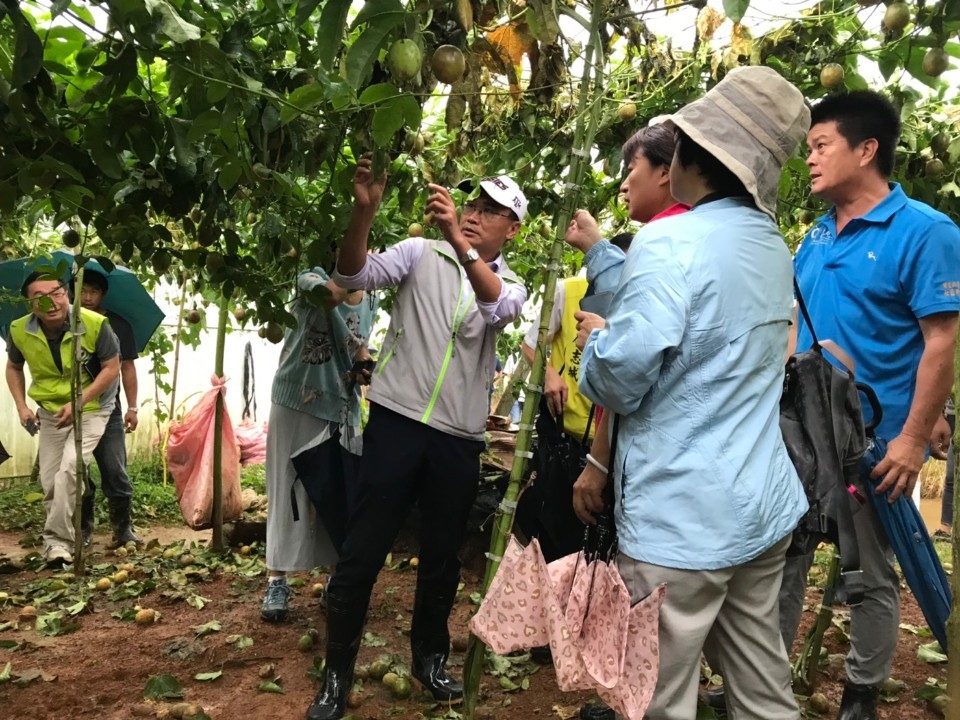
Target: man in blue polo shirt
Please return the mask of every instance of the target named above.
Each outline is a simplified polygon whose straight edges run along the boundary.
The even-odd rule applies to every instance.
[[[833,339],[855,359],[857,377],[875,389],[884,413],[876,435],[889,442],[887,452],[861,490],[880,492],[893,487],[891,498],[911,494],[927,454],[930,439],[952,385],[953,356],[960,302],[960,230],[947,216],[907,197],[898,184],[889,182],[900,128],[899,114],[886,98],[869,90],[831,95],[813,107],[811,128],[807,136],[812,193],[831,202],[834,207],[814,224],[796,255],[795,273],[818,337]],[[891,549],[871,502],[865,503],[855,517],[865,588],[864,603],[851,609],[851,647],[846,660],[847,679],[838,720],[875,720],[877,688],[889,675],[896,647],[899,619],[899,584]],[[791,646],[801,615],[805,580],[811,557],[788,560],[780,598],[781,627],[787,647]],[[813,343],[810,330],[801,320],[797,348],[806,349]]]

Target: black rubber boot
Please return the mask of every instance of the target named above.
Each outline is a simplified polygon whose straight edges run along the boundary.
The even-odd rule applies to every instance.
[[[877,720],[876,705],[878,690],[877,686],[861,685],[847,682],[844,687],[839,711],[838,720]]]
[[[412,674],[437,701],[446,702],[461,700],[463,695],[462,684],[457,682],[447,672],[445,667],[449,654],[450,639],[447,623],[453,604],[453,597],[438,593],[422,591],[418,588],[415,603],[411,630]]]
[[[352,691],[354,667],[361,640],[368,602],[350,601],[328,592],[327,597],[327,650],[323,686],[308,708],[306,716],[307,720],[340,720],[346,712],[348,695]]]
[[[703,692],[704,699],[708,707],[717,710],[726,711],[725,692],[724,687],[716,687]]]
[[[599,701],[587,702],[580,708],[579,715],[580,720],[615,720],[616,715],[613,709]]]
[[[90,545],[95,527],[95,490],[93,485],[88,481],[82,500],[81,511],[81,529],[84,546]]]
[[[133,532],[131,520],[131,498],[123,498],[119,499],[111,498],[109,502],[110,521],[114,531],[112,548],[122,546],[129,542],[133,542],[137,545],[142,545],[143,541]]]

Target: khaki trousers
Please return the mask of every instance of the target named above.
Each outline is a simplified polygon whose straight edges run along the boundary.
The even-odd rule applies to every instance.
[[[36,413],[40,421],[39,452],[40,482],[44,493],[45,523],[43,535],[45,546],[64,548],[72,554],[74,543],[74,532],[73,519],[76,502],[77,484],[75,439],[72,425],[58,429],[54,415],[40,407]],[[82,414],[82,452],[84,465],[88,465],[103,433],[113,408]]]
[[[644,720],[694,720],[696,716],[701,652],[705,652],[720,665],[714,669],[724,676],[728,717],[732,720],[800,720],[800,711],[791,687],[791,670],[779,628],[778,601],[786,550],[791,540],[789,535],[757,558],[744,564],[719,570],[703,571],[673,569],[640,562],[620,554],[617,566],[635,603],[664,583],[668,586],[660,614],[660,666],[657,686]]]

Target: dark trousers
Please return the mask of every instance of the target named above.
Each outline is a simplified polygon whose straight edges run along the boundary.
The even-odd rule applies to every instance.
[[[468,515],[476,496],[480,474],[480,455],[485,443],[452,436],[374,404],[365,430],[356,503],[348,522],[346,536],[335,573],[329,584],[329,595],[343,601],[366,605],[377,577],[413,503],[417,502],[421,517],[417,596],[439,596],[452,603],[460,578],[459,551],[463,543]]]
[[[124,500],[132,497],[132,486],[126,469],[127,457],[125,442],[125,433],[122,414],[119,406],[116,406],[110,416],[103,434],[93,454],[100,472],[102,491],[107,498],[113,500]],[[96,489],[88,474],[85,495],[92,502]]]

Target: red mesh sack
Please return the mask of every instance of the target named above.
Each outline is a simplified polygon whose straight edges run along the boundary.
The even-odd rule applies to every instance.
[[[193,529],[211,528],[213,509],[213,474],[216,401],[218,394],[225,394],[225,379],[211,376],[212,387],[179,423],[172,423],[166,452],[167,466],[174,480],[179,504],[186,524]],[[222,479],[223,517],[225,521],[238,519],[242,513],[240,478],[240,450],[228,412],[224,406],[222,429]]]

